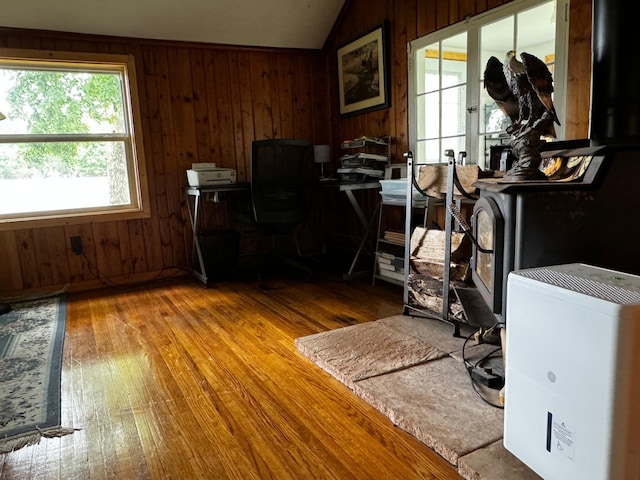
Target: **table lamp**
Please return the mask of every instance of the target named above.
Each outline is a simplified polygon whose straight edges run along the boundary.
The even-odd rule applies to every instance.
[[[324,172],[324,164],[330,162],[330,145],[314,145],[314,162],[321,165],[321,179],[325,179]]]

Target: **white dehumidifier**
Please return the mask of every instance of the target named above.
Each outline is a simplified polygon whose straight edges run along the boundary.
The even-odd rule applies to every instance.
[[[505,386],[504,447],[546,480],[640,479],[640,277],[582,264],[571,264],[520,270],[509,274],[507,288]]]

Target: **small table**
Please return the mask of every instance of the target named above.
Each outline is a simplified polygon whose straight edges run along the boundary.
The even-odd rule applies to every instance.
[[[369,218],[365,215],[358,201],[353,192],[359,190],[380,189],[381,187],[379,180],[372,180],[357,182],[343,182],[330,180],[321,182],[323,186],[336,188],[340,191],[345,193],[362,226],[362,236],[360,240],[359,246],[355,254],[348,272],[342,275],[343,280],[348,280],[362,276],[371,273],[368,271],[354,272],[355,268],[363,249],[372,226],[377,218],[381,203],[381,197],[376,203],[376,207]]]
[[[250,191],[250,184],[247,182],[239,182],[232,184],[226,184],[203,186],[193,186],[185,187],[185,194],[187,198],[187,206],[189,213],[193,236],[193,241],[191,254],[191,258],[188,258],[188,263],[193,266],[194,254],[197,256],[198,264],[200,270],[192,269],[192,274],[207,286],[208,284],[208,279],[201,247],[198,238],[200,212],[202,199],[209,200],[215,203],[220,203],[220,193],[235,191]]]

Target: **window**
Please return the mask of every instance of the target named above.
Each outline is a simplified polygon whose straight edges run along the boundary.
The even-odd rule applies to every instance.
[[[139,131],[139,114],[133,57],[117,55],[99,55],[11,50],[0,50],[0,110],[5,118],[0,121],[0,229],[40,226],[100,220],[115,220],[148,216],[148,202],[141,135]]]
[[[445,150],[452,149],[456,152],[468,152],[466,163],[478,163],[482,168],[488,166],[489,147],[508,143],[512,138],[505,131],[508,123],[500,110],[484,89],[482,79],[485,66],[490,56],[496,56],[503,63],[507,51],[514,49],[518,52],[526,51],[542,59],[548,64],[554,75],[554,103],[562,124],[564,113],[564,89],[566,37],[566,0],[518,0],[411,42],[409,52],[409,92],[410,147],[419,163],[437,163],[443,161]],[[562,127],[556,127],[558,138],[562,136]]]

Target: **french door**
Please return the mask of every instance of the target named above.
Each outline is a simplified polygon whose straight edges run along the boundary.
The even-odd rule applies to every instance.
[[[511,137],[505,132],[509,122],[483,88],[482,76],[488,59],[494,55],[503,62],[508,50],[525,51],[545,60],[554,76],[554,102],[560,121],[564,124],[564,111],[568,0],[516,0],[506,5],[412,41],[409,45],[409,94],[410,147],[417,163],[443,163],[444,150],[451,149],[459,156],[461,151],[466,153],[465,162],[487,167],[491,146],[507,144]],[[560,125],[556,129],[559,139],[564,134]]]

